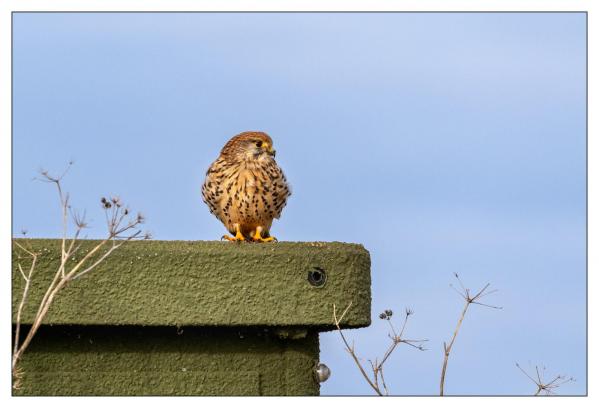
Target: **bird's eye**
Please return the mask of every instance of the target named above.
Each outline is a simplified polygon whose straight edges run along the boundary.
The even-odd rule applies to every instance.
[[[257,147],[262,147],[263,142],[262,141],[258,141],[256,142],[255,143]]]

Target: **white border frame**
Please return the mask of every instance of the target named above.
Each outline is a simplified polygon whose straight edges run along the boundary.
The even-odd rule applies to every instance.
[[[334,404],[348,405],[370,403],[361,397],[303,398],[220,398],[145,398],[143,402],[119,397],[109,399],[99,398],[61,398],[57,397],[19,398],[10,397],[10,306],[11,293],[10,282],[11,258],[11,199],[11,156],[11,12],[16,11],[588,11],[588,232],[588,293],[592,294],[597,287],[597,269],[598,255],[591,248],[599,248],[597,237],[597,220],[592,210],[597,208],[597,165],[592,159],[597,157],[597,81],[591,73],[598,73],[596,40],[599,36],[596,24],[599,2],[591,0],[510,0],[477,1],[421,0],[402,1],[380,0],[363,1],[353,0],[292,0],[286,1],[278,0],[251,1],[235,0],[220,1],[212,0],[174,0],[170,1],[148,0],[88,0],[84,1],[66,0],[1,0],[0,5],[0,177],[2,196],[6,198],[0,201],[0,209],[2,213],[2,232],[0,236],[0,255],[3,279],[0,314],[5,331],[0,338],[1,350],[5,350],[0,359],[0,392],[5,403],[16,403],[29,405],[92,406],[102,406],[107,403],[121,405],[136,403],[159,406],[166,404],[189,405],[208,404],[212,406],[224,404],[260,405],[281,404],[296,406]],[[377,399],[377,404],[388,405],[408,404],[417,407],[432,404],[439,404],[463,407],[484,405],[492,407],[519,404],[553,406],[559,404],[597,406],[597,350],[591,346],[599,344],[597,333],[597,315],[590,312],[598,309],[599,301],[590,295],[588,302],[589,319],[588,324],[588,397],[529,398],[525,397],[410,397]]]

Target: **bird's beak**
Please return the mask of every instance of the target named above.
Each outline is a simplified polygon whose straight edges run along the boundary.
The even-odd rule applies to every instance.
[[[275,151],[271,145],[266,143],[265,145],[265,149],[270,155],[274,157],[276,154],[276,149]]]

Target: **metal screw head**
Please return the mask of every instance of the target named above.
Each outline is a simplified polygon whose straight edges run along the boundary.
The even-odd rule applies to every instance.
[[[315,371],[317,380],[321,383],[326,381],[330,376],[331,374],[331,370],[324,363],[320,363],[316,366]]]

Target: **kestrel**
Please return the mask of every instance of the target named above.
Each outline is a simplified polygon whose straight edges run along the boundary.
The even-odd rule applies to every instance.
[[[292,193],[281,168],[276,163],[272,140],[266,133],[250,131],[241,133],[230,139],[221,150],[220,155],[211,165],[207,171],[202,190],[203,201],[208,205],[210,212],[216,216],[233,236],[222,236],[230,241],[243,241],[266,242],[277,240],[270,235],[270,229],[274,218],[279,218],[288,198]]]

